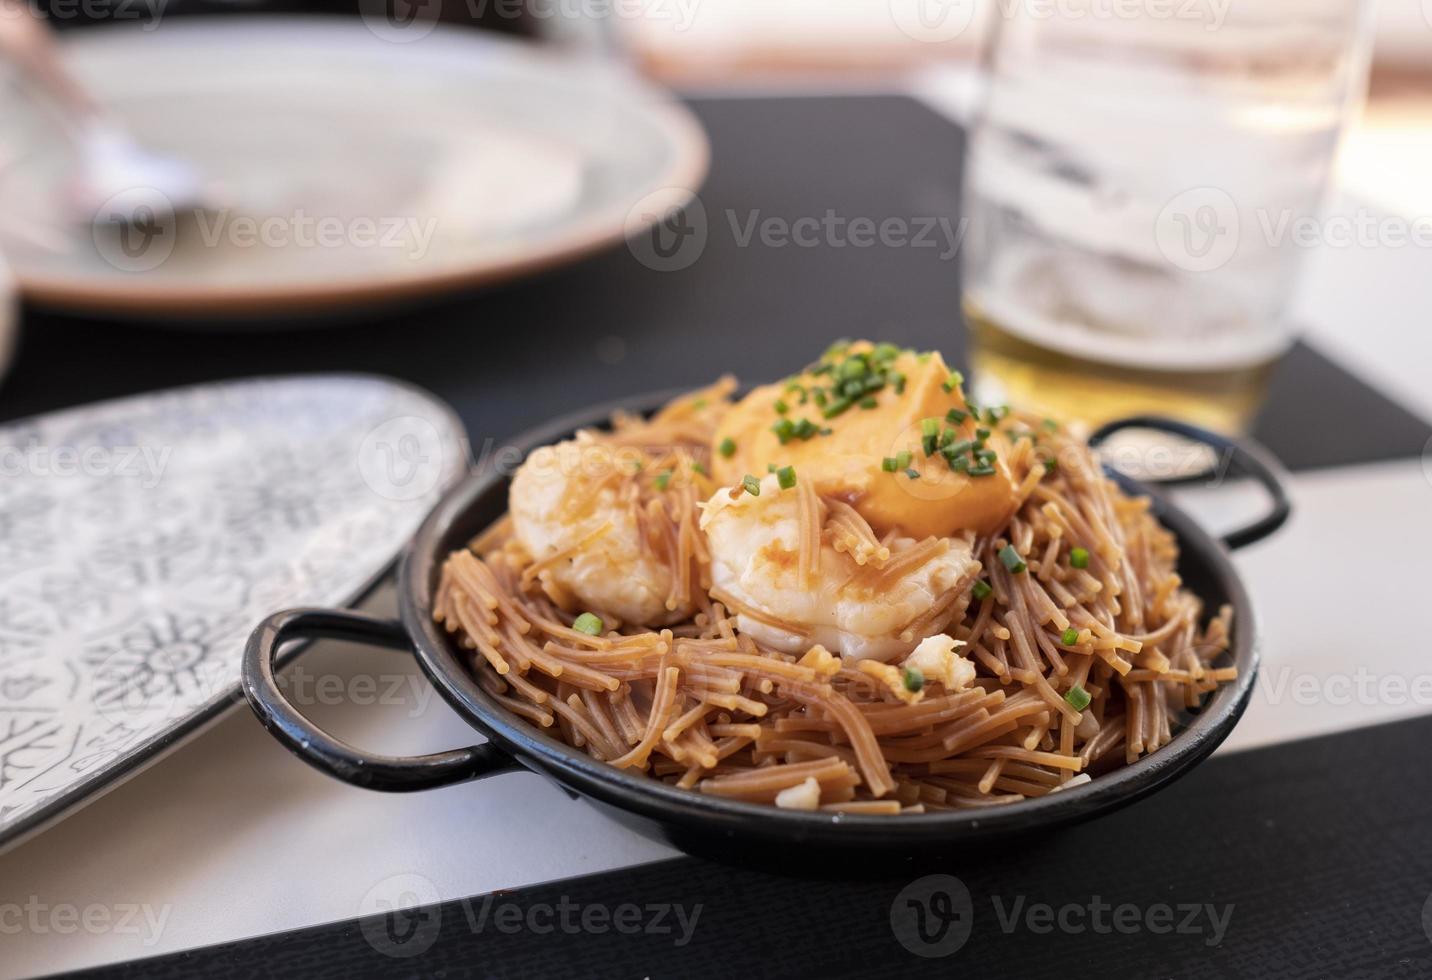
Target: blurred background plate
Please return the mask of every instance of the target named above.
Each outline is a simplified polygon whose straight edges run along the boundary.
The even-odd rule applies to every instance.
[[[92,225],[66,213],[67,189],[77,170],[75,155],[51,109],[32,99],[11,100],[1,121],[0,241],[27,298],[46,305],[90,311],[225,316],[337,307],[493,282],[558,264],[619,241],[690,197],[706,172],[708,147],[700,127],[685,109],[609,62],[565,57],[496,35],[437,25],[415,45],[384,40],[365,19],[254,17],[166,21],[155,29],[124,25],[71,33],[62,41],[69,67],[148,148],[191,162],[220,188],[220,209],[186,216],[157,233]]]

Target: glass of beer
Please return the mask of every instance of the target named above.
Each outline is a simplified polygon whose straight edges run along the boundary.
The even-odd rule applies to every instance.
[[[1302,256],[1290,229],[1317,217],[1341,132],[1364,93],[1371,34],[1371,5],[1357,0],[1016,0],[995,4],[986,61],[987,91],[971,132],[966,178],[965,307],[976,398],[1096,423],[1141,412],[1169,415],[1230,432],[1245,428],[1258,407],[1272,365],[1293,341],[1285,313]]]

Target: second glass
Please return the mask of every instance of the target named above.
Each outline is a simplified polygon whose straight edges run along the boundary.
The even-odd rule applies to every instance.
[[[1148,0],[1134,4],[1107,0],[1018,0],[993,5],[996,24],[987,55],[988,93],[971,135],[965,209],[972,222],[965,259],[965,302],[977,398],[1095,422],[1151,410],[1227,430],[1243,429],[1258,406],[1269,367],[1292,341],[1284,313],[1301,257],[1287,229],[1316,216],[1341,132],[1364,90],[1370,33],[1370,10],[1359,0]]]

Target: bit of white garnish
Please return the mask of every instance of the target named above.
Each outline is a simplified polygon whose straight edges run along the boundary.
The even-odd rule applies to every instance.
[[[972,662],[956,653],[956,648],[965,645],[963,641],[958,641],[945,634],[937,634],[923,640],[904,661],[902,666],[919,670],[926,681],[938,681],[949,691],[959,690],[969,686],[975,680],[976,668]]]
[[[813,811],[818,809],[820,801],[820,785],[814,777],[809,777],[802,783],[780,791],[775,798],[776,807],[787,809]]]
[[[1089,773],[1080,773],[1063,783],[1053,788],[1050,793],[1086,784],[1092,781]]]

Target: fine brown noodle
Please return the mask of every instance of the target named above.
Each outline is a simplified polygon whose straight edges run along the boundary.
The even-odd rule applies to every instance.
[[[981,807],[1038,797],[1159,750],[1208,693],[1237,674],[1233,667],[1213,666],[1228,647],[1232,611],[1226,606],[1204,624],[1202,603],[1181,586],[1174,537],[1151,516],[1148,500],[1127,497],[1105,476],[1085,443],[1061,429],[1012,441],[1018,510],[998,534],[973,542],[992,592],[978,600],[965,588],[943,596],[903,632],[907,642],[953,608],[949,632],[979,671],[971,688],[948,692],[934,680],[912,701],[879,665],[852,666],[816,645],[801,658],[775,652],[739,631],[738,613],[793,630],[712,590],[699,504],[719,487],[707,476],[712,435],[735,385],[727,380],[672,403],[648,420],[619,415],[610,432],[585,432],[581,438],[636,452],[649,464],[604,478],[637,519],[643,548],[672,571],[667,609],[696,608],[694,616],[661,630],[626,625],[597,609],[609,631],[596,637],[572,628],[574,604],[541,573],[607,532],[602,526],[576,547],[535,561],[514,542],[510,519],[502,519],[445,562],[433,615],[464,649],[480,686],[505,709],[599,759],[685,789],[761,804],[814,787],[820,809],[852,813],[915,813]],[[929,538],[894,551],[846,501],[820,497],[802,480],[799,487],[799,570],[804,581],[817,572],[823,543],[852,557],[865,584],[874,590],[950,547],[951,539]],[[655,491],[634,474],[660,468],[675,474],[666,487]],[[1011,573],[998,556],[1011,543],[1027,563],[1027,572]],[[1086,710],[1076,710],[1064,695],[1077,685],[1092,698]],[[1089,551],[1088,568],[1074,569],[1066,556],[1075,545]],[[1003,428],[1038,430],[1038,422],[1014,416]],[[1068,628],[1079,631],[1074,645],[1061,642]],[[1058,462],[1047,474],[1040,459]]]

